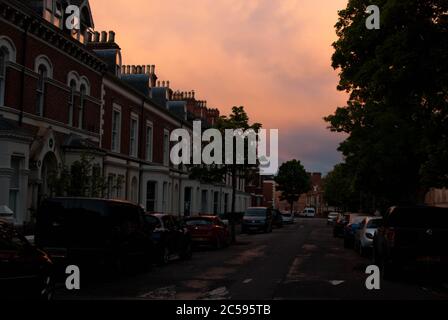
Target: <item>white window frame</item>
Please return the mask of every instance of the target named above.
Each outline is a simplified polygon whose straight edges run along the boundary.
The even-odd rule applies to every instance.
[[[80,94],[79,107],[78,105],[79,110],[78,115],[78,127],[79,129],[83,129],[84,119],[84,115],[85,101],[87,94],[87,86],[86,88],[85,84],[81,84],[80,87],[79,96]],[[84,91],[83,93],[83,89],[84,87]]]
[[[120,153],[121,149],[121,135],[122,117],[121,106],[114,104],[113,107],[112,111],[111,136],[111,150],[114,152]],[[118,123],[115,135],[116,135],[116,139],[114,141],[114,114],[118,112]]]
[[[9,63],[11,62],[15,63],[16,61],[16,47],[14,46],[14,42],[9,38],[5,36],[0,36],[0,50],[2,50],[5,54],[4,76],[3,79],[2,83],[0,83],[0,106],[4,106],[5,105],[6,87],[6,69]]]
[[[146,124],[146,146],[145,150],[146,154],[146,160],[150,162],[154,161],[153,160],[153,150],[154,134],[154,130],[153,123],[149,121],[147,121]],[[149,129],[151,133],[149,136]]]
[[[129,134],[129,155],[132,157],[138,157],[138,149],[139,123],[139,118],[137,114],[133,113],[131,113],[130,121]],[[135,128],[135,132],[133,132],[133,124],[135,122],[136,126]]]
[[[170,162],[170,134],[169,130],[165,129],[164,128],[163,143],[163,165],[165,166],[169,166]]]
[[[4,47],[0,47],[0,53],[1,51],[3,57],[0,63],[0,106],[4,106],[5,93],[6,75],[6,66],[9,59],[9,53],[8,49]]]

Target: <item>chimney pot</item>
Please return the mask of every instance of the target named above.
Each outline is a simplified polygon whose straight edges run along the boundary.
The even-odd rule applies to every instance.
[[[157,87],[160,87],[160,81],[157,81]]]
[[[170,89],[170,81],[167,81],[167,85],[166,83],[168,89],[169,87]]]
[[[131,74],[136,74],[136,67],[137,66],[133,65],[131,67]]]
[[[129,64],[127,67],[127,74],[131,74],[131,67]]]
[[[94,31],[93,38],[93,42],[98,43],[100,40],[100,33],[96,31],[95,33]]]
[[[115,43],[115,32],[113,31],[109,31],[109,43]]]
[[[106,43],[107,41],[107,33],[106,31],[102,31],[101,34],[101,43]]]
[[[146,74],[146,67],[147,66],[143,65],[141,67],[141,74]]]
[[[154,76],[155,72],[155,65],[151,65],[151,74],[153,74]]]
[[[122,74],[126,74],[126,67],[124,64],[122,67]]]
[[[151,65],[147,65],[146,68],[146,70],[147,74],[151,74]]]
[[[162,81],[162,87],[165,87],[165,81]]]
[[[93,40],[93,35],[92,33],[87,31],[86,33],[87,43],[91,43]]]

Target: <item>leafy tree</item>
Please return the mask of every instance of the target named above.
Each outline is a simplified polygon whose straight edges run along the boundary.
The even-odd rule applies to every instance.
[[[281,191],[281,200],[286,200],[290,205],[292,214],[294,202],[298,201],[301,195],[311,190],[311,183],[309,174],[305,170],[303,166],[300,161],[294,159],[290,161],[283,163],[280,167],[277,175],[275,178],[275,180],[278,185],[278,190]]]
[[[339,107],[334,114],[324,118],[329,122],[331,131],[348,133],[348,137],[338,149],[345,155],[345,162],[351,169],[352,185],[357,192],[374,195],[380,207],[398,203],[414,203],[422,199],[426,188],[434,184],[447,185],[448,166],[442,164],[447,156],[444,149],[448,144],[448,2],[444,0],[349,0],[346,9],[340,11],[336,31],[339,38],[333,45],[335,49],[332,66],[340,72],[339,90],[349,92],[349,99],[346,106]],[[379,6],[381,13],[381,25],[379,30],[368,30],[364,24],[367,18],[366,7],[373,4]],[[435,176],[444,178],[435,181]]]
[[[356,211],[360,207],[359,198],[354,188],[352,176],[350,173],[350,168],[344,163],[335,166],[332,171],[327,174],[323,180],[324,198],[328,205],[337,207],[345,211]]]
[[[107,185],[105,179],[102,174],[101,169],[99,165],[93,164],[94,158],[86,153],[82,153],[79,161],[74,162],[69,170],[65,165],[60,172],[54,172],[49,177],[49,185],[52,196],[86,197],[104,197]]]
[[[234,136],[233,141],[233,164],[224,164],[222,167],[226,173],[230,173],[231,177],[232,194],[231,201],[230,221],[231,229],[232,242],[236,241],[235,223],[236,213],[236,201],[237,181],[238,177],[243,178],[246,171],[249,167],[253,167],[257,164],[248,164],[248,151],[244,154],[243,164],[237,164],[237,157],[241,157],[243,155],[237,155],[236,148],[236,140],[241,138],[244,139],[245,146],[245,150],[248,150],[248,141],[247,137],[242,137]],[[249,118],[243,106],[235,107],[232,108],[232,113],[228,116],[223,116],[218,119],[216,126],[216,128],[220,130],[223,135],[226,129],[238,130],[241,129],[245,131],[251,129],[257,132],[261,127],[260,123],[249,124]]]

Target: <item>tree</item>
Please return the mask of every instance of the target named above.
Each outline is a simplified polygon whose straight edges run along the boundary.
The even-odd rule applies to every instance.
[[[237,179],[239,177],[245,177],[244,174],[248,168],[256,166],[256,164],[248,164],[248,151],[244,155],[243,164],[237,164],[236,158],[243,155],[237,155],[236,148],[236,139],[242,138],[234,135],[233,140],[233,164],[226,164],[222,167],[226,173],[230,173],[231,177],[232,194],[231,201],[230,223],[231,229],[231,236],[233,244],[236,240],[235,224],[236,216],[236,201]],[[223,135],[226,129],[238,130],[241,129],[245,131],[251,129],[257,132],[261,128],[261,124],[257,123],[250,124],[248,115],[245,111],[243,106],[238,107],[234,106],[232,109],[232,113],[228,116],[223,116],[218,119],[216,126],[216,128],[220,130]],[[247,137],[243,137],[246,151],[248,150],[248,141]]]
[[[280,167],[277,176],[276,175],[275,180],[278,185],[278,190],[281,191],[281,200],[286,200],[290,205],[291,209],[291,213],[293,213],[293,206],[294,202],[298,201],[301,195],[311,190],[311,183],[309,174],[305,170],[303,166],[300,161],[294,159],[284,163]]]
[[[350,173],[350,169],[344,162],[335,166],[332,171],[327,174],[323,180],[324,198],[328,205],[336,207],[345,211],[356,211],[361,205],[359,202],[359,198],[354,188],[352,175]]]
[[[345,157],[345,162],[351,169],[352,184],[357,193],[372,195],[380,207],[401,203],[415,203],[422,199],[427,187],[436,182],[433,177],[446,177],[437,181],[441,185],[446,185],[448,170],[447,165],[441,165],[446,157],[443,147],[448,145],[448,40],[448,2],[444,0],[407,0],[350,0],[346,9],[339,12],[339,20],[336,25],[336,32],[339,38],[333,45],[335,50],[332,60],[332,66],[340,72],[339,90],[349,92],[349,99],[346,106],[339,107],[334,114],[325,118],[332,131],[348,133],[348,138],[338,147]],[[379,6],[381,13],[380,30],[368,30],[364,24],[367,18],[366,7],[373,4]]]
[[[102,174],[100,165],[94,164],[94,157],[90,156],[86,153],[82,153],[80,159],[73,163],[69,170],[65,165],[60,172],[54,172],[49,177],[49,185],[52,196],[87,197],[103,197],[107,186],[106,181]]]

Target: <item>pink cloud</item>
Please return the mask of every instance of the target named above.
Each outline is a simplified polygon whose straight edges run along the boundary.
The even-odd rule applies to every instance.
[[[217,107],[224,113],[228,113],[233,105],[244,105],[253,121],[261,122],[265,128],[277,128],[288,133],[306,132],[311,143],[314,135],[317,144],[326,141],[325,145],[333,160],[339,139],[324,133],[326,125],[322,119],[345,101],[345,95],[336,91],[337,73],[331,67],[332,43],[336,38],[333,25],[337,22],[337,11],[345,7],[347,0],[285,0],[281,1],[261,0],[189,0],[154,1],[140,0],[127,1],[121,0],[90,0],[97,30],[116,30],[117,41],[122,48],[125,64],[155,64],[160,80],[170,80],[175,89],[186,90],[195,89],[200,98],[208,101],[211,106]],[[283,154],[287,154],[289,138],[283,143],[280,139],[280,147]],[[299,153],[287,155],[299,157]]]

